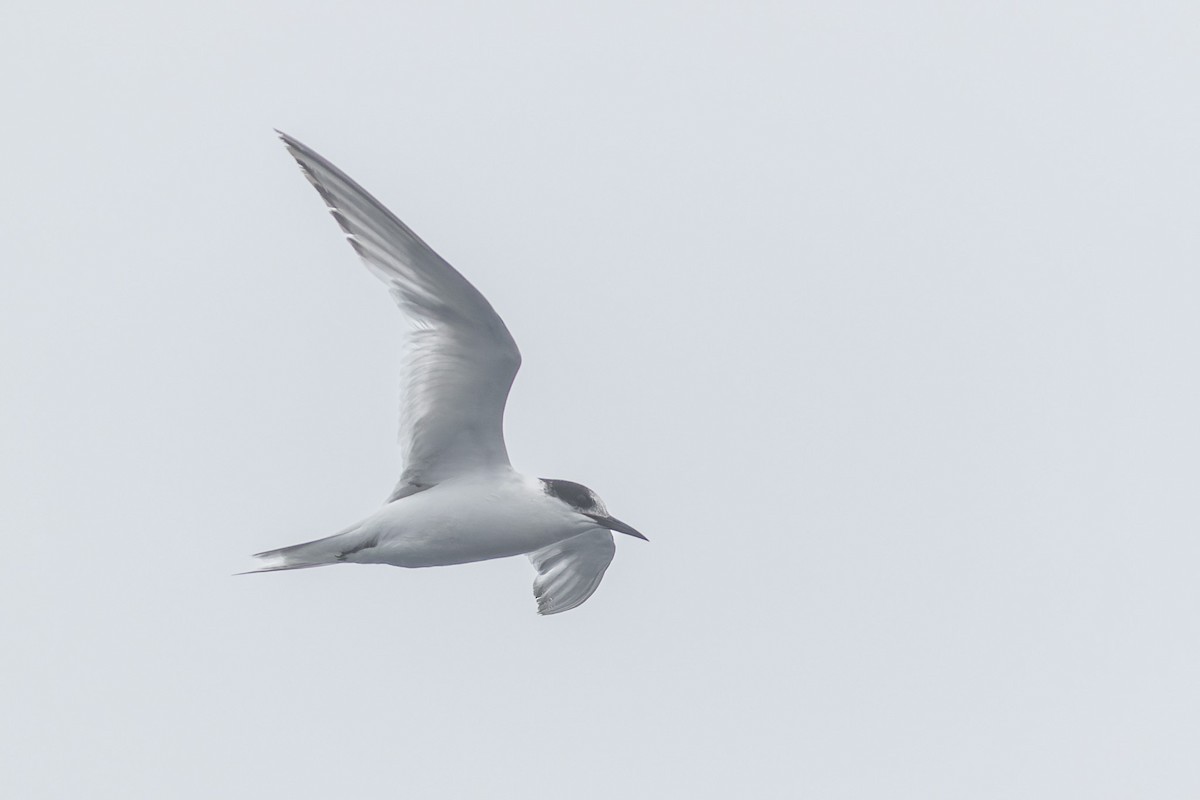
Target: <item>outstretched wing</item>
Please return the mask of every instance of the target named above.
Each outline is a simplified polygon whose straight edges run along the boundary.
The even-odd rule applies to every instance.
[[[510,388],[521,361],[520,353],[503,322],[480,292],[377,200],[327,160],[291,136],[277,132],[304,173],[323,198],[350,243],[374,275],[387,285],[394,299],[415,327],[406,340],[402,392],[400,441],[405,468],[390,501],[414,493],[454,475],[509,462],[503,438],[503,413]]]
[[[615,546],[612,534],[607,530],[595,529],[533,552],[528,555],[537,573],[533,587],[538,604],[538,613],[544,615],[559,613],[579,606],[594,593],[615,554]]]

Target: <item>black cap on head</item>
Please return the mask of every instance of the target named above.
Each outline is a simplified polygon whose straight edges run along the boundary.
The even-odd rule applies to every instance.
[[[605,528],[646,540],[646,537],[631,526],[609,515],[602,501],[587,487],[574,482],[558,479],[542,479],[541,480],[547,494],[560,500]]]
[[[541,480],[548,494],[561,500],[576,509],[583,512],[590,512],[602,507],[598,499],[592,491],[581,484],[565,480],[541,478]]]

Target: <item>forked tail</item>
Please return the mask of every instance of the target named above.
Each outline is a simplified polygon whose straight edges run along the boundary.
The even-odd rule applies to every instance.
[[[340,563],[346,560],[347,555],[360,551],[374,544],[370,537],[362,535],[357,524],[337,534],[312,541],[254,554],[254,558],[261,560],[264,564],[260,568],[237,574],[244,574],[309,568]]]

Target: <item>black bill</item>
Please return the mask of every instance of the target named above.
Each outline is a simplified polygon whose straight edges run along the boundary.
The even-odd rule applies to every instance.
[[[647,537],[642,534],[631,526],[613,517],[596,514],[586,513],[587,516],[594,520],[600,525],[610,530],[633,536],[640,539],[648,541]]]

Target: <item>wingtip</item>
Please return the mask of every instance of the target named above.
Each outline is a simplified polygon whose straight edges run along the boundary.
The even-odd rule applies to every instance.
[[[297,160],[303,168],[304,162],[301,157],[302,153],[308,152],[308,148],[296,138],[275,127],[274,132],[293,158]]]
[[[557,607],[556,608],[554,598],[547,595],[543,595],[536,598],[538,606],[537,613],[540,616],[549,616],[559,614],[574,609],[584,601],[581,601]]]

